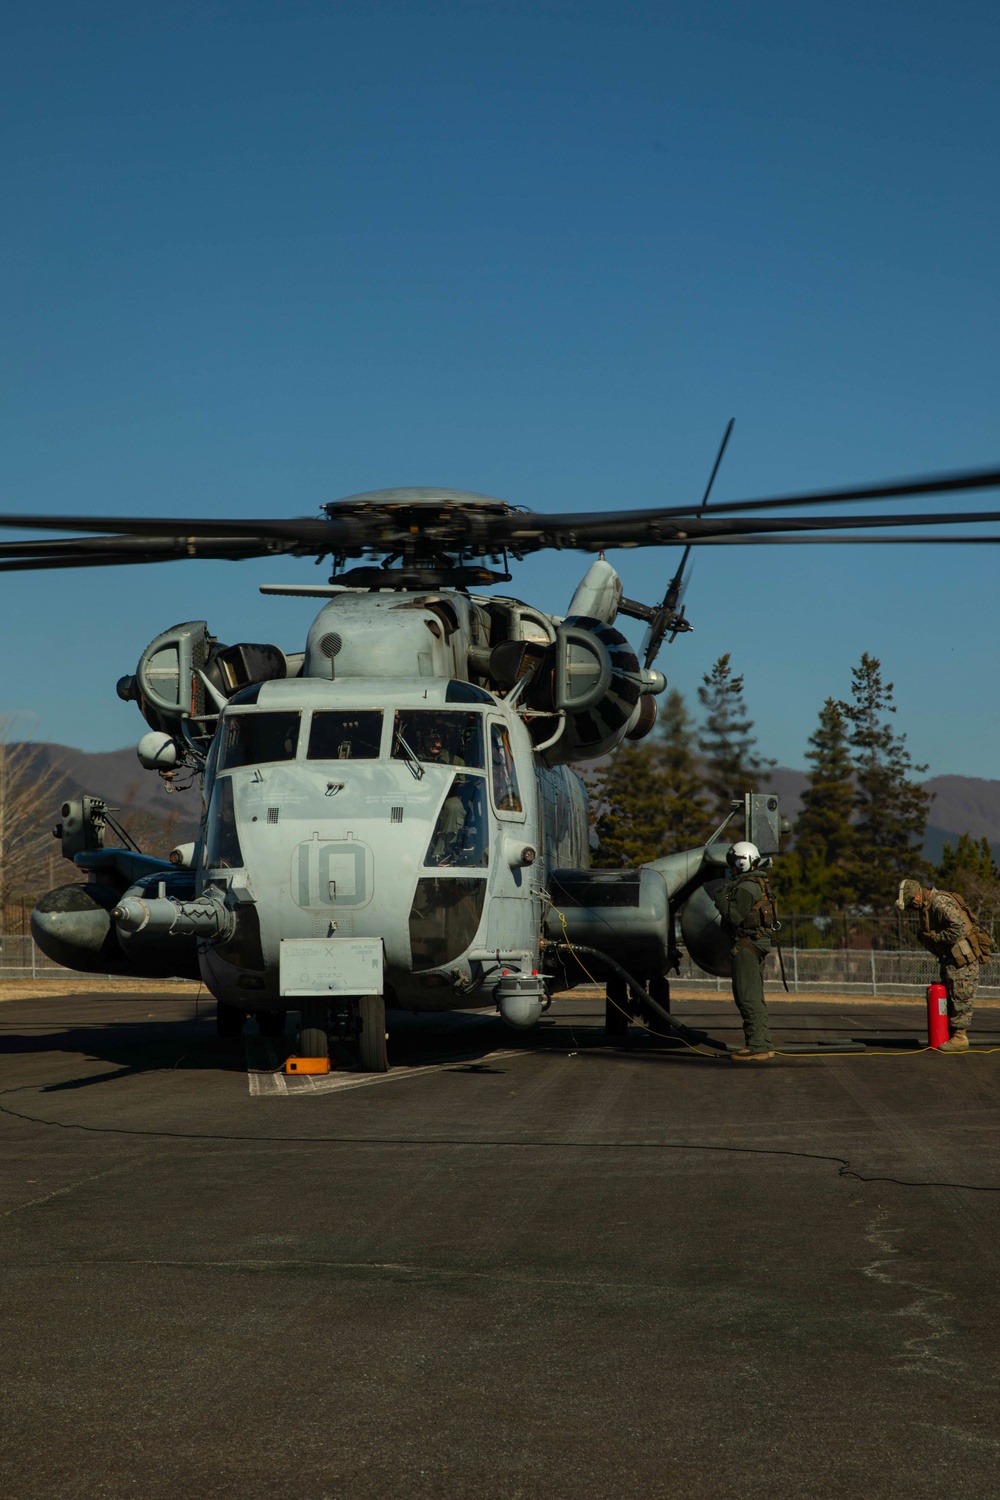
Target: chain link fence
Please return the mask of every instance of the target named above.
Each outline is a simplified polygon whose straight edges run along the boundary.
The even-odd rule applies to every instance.
[[[2,934],[0,938],[0,979],[18,979],[71,977],[75,971],[68,970],[54,962],[41,952],[29,935],[15,934]]]
[[[911,950],[789,948],[783,945],[784,970],[790,991],[801,993],[836,993],[915,997],[923,997],[927,985],[939,979],[938,962],[923,949]],[[682,957],[679,982],[692,988],[730,992],[730,981],[705,975],[685,952]],[[983,998],[1000,997],[1000,955],[995,955],[981,971],[977,994]],[[765,990],[784,993],[778,954],[773,950],[764,964]]]
[[[927,985],[938,980],[938,962],[922,949],[867,946],[833,947],[793,946],[788,943],[790,923],[784,920],[782,953],[789,990],[801,993],[851,993],[893,996],[922,996]],[[74,973],[53,962],[38,949],[30,936],[18,934],[0,935],[0,979],[69,978]],[[707,976],[684,952],[678,982],[690,987],[730,992],[730,980]],[[1000,952],[996,954],[981,972],[978,994],[983,997],[1000,997]],[[765,963],[765,989],[783,991],[778,955],[773,951]]]

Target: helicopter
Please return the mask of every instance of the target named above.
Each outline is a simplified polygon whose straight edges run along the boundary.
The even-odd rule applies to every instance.
[[[87,796],[64,804],[58,834],[64,855],[89,877],[41,896],[30,918],[34,941],[57,963],[84,972],[200,978],[216,999],[219,1035],[237,1037],[252,1014],[264,1036],[282,1036],[289,1009],[300,1013],[299,1055],[287,1065],[324,1072],[333,1042],[349,1048],[362,1072],[388,1069],[386,1012],[494,1009],[514,1029],[536,1026],[554,994],[594,975],[607,986],[606,1033],[619,1036],[635,1015],[702,1041],[670,1015],[668,975],[683,945],[705,973],[730,974],[729,946],[711,896],[725,877],[731,819],[767,860],[777,851],[782,824],[777,797],[749,790],[734,798],[731,816],[701,845],[627,870],[591,870],[587,791],[575,768],[651,733],[666,678],[655,664],[662,646],[692,629],[682,597],[693,548],[823,542],[996,541],[999,537],[918,535],[912,528],[996,523],[1000,511],[782,516],[777,511],[975,491],[1000,486],[1000,470],[977,470],[812,494],[707,504],[733,424],[729,423],[700,505],[546,515],[461,489],[380,489],[326,504],[320,517],[257,520],[0,515],[0,527],[81,532],[74,537],[0,543],[0,571],[142,564],[179,559],[253,559],[282,554],[332,561],[326,584],[262,584],[261,594],[308,596],[320,606],[301,651],[253,641],[225,645],[199,620],[160,632],[117,686],[149,726],[138,746],[140,763],[174,784],[201,782],[200,837],[163,860],[105,842],[116,827],[104,802]],[[511,582],[510,564],[546,547],[597,553],[562,616],[486,589]],[[606,548],[680,547],[680,560],[658,605],[629,599]],[[620,615],[646,623],[638,652],[616,625]]]

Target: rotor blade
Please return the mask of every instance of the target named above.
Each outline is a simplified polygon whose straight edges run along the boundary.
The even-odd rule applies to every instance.
[[[688,545],[701,548],[742,545],[769,545],[890,544],[896,546],[910,544],[941,545],[1000,544],[1000,536],[964,536],[960,537],[927,535],[923,536],[904,535],[900,536],[844,535],[733,535],[698,538]]]
[[[714,516],[710,519],[694,518],[687,524],[693,540],[700,536],[769,534],[837,531],[853,529],[894,529],[915,526],[939,526],[993,523],[1000,521],[1000,511],[988,512],[975,512],[911,514],[901,516],[795,517],[790,518],[766,517],[747,519]]]
[[[713,509],[704,516],[689,514],[681,520],[666,518],[659,512],[634,512],[616,515],[601,514],[562,516],[521,515],[503,519],[501,525],[517,529],[509,545],[523,553],[546,547],[592,551],[622,547],[631,548],[692,540],[701,536],[779,531],[827,530],[876,527],[891,528],[918,525],[961,525],[991,523],[1000,520],[1000,512],[968,512],[866,517],[770,517],[747,519],[720,515]]]
[[[681,599],[686,588],[686,572],[691,552],[690,542],[685,547],[678,565],[668,584],[661,605],[649,615],[647,628],[641,647],[645,669],[650,670],[658,655],[668,631],[672,631],[671,642],[681,630],[684,614],[683,610],[678,614]],[[736,419],[730,418],[726,428],[697,513],[700,517],[705,513],[713,485],[724,455]]]
[[[291,546],[273,542],[241,542],[227,539],[181,540],[167,539],[156,546],[157,539],[123,538],[94,538],[55,543],[0,543],[0,571],[18,571],[89,566],[146,564],[197,559],[238,561],[253,558],[271,556],[292,550]]]
[[[350,518],[321,519],[305,517],[274,520],[231,520],[224,518],[163,518],[8,514],[0,514],[0,527],[11,529],[44,530],[153,536],[160,538],[236,537],[248,540],[262,540],[270,537],[329,549],[340,541],[351,542],[363,537],[364,525]]]
[[[734,426],[735,418],[730,418],[724,433],[699,509],[698,514],[704,513],[731,434]],[[686,548],[661,608],[667,609],[671,604],[675,607],[679,602],[684,585],[683,576],[691,548]],[[677,597],[671,600],[672,593]]]
[[[726,428],[710,475],[700,504],[699,511],[704,511],[707,507],[710,494],[734,426],[735,418],[730,418]]]
[[[275,539],[268,540],[229,538],[175,538],[116,536],[9,542],[0,542],[0,557],[32,557],[38,560],[76,555],[127,554],[132,561],[138,553],[143,557],[161,553],[165,556],[201,556],[238,558],[292,551],[296,544]]]
[[[952,493],[1000,487],[1000,469],[982,469],[927,476],[919,478],[886,482],[877,485],[852,488],[834,491],[824,491],[774,498],[718,503],[713,509],[728,512],[739,512],[770,508],[783,508],[804,505],[838,504],[858,500],[905,498],[914,496]]]

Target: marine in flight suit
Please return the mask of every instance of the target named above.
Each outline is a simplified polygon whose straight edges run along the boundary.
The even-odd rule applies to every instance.
[[[755,869],[760,858],[756,845],[742,840],[730,847],[726,859],[734,876],[714,894],[714,900],[731,941],[733,995],[743,1023],[745,1046],[730,1054],[735,1061],[767,1061],[774,1057],[763,985],[763,967],[771,946],[770,934],[775,920],[773,897],[767,879]]]

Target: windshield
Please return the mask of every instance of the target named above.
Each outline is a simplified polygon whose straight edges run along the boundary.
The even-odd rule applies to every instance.
[[[490,731],[491,751],[491,768],[494,803],[499,812],[522,812],[522,807],[513,755],[506,726],[493,724]]]
[[[211,799],[206,827],[206,837],[204,853],[204,868],[242,868],[243,859],[237,831],[232,782],[231,777],[224,777],[216,782]]]
[[[394,721],[392,755],[398,759],[410,759],[411,755],[421,762],[479,768],[484,767],[482,713],[433,710],[397,710]]]
[[[432,866],[467,867],[485,866],[488,861],[488,828],[484,780],[480,776],[457,774],[454,779],[437,821],[424,863]]]
[[[295,759],[301,714],[297,711],[286,712],[251,712],[225,715],[221,732],[222,740],[218,771],[244,766]]]
[[[324,760],[377,759],[379,755],[383,717],[382,710],[339,711],[317,711],[313,713],[308,744],[308,758]]]

